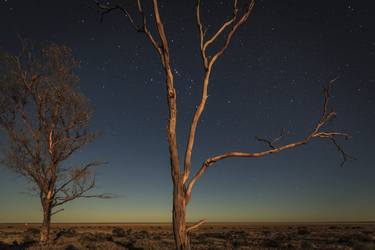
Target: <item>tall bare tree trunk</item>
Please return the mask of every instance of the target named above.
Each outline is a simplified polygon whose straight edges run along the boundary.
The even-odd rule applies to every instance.
[[[177,181],[174,185],[173,196],[173,228],[175,241],[177,250],[190,250],[190,239],[187,232],[186,221],[186,204],[185,197],[184,186],[181,181]]]
[[[138,25],[127,9],[121,5],[101,4],[100,1],[95,1],[101,14],[101,19],[111,11],[120,10],[129,20],[134,29],[145,34],[160,57],[161,63],[165,71],[167,92],[168,108],[169,112],[167,130],[171,171],[173,183],[173,227],[175,242],[177,250],[191,250],[189,235],[191,231],[196,229],[206,221],[201,220],[187,227],[186,220],[186,206],[190,200],[193,187],[205,172],[207,168],[224,159],[244,157],[251,158],[258,158],[304,145],[315,138],[322,138],[331,140],[343,157],[344,162],[353,158],[337,144],[336,137],[349,138],[349,134],[332,131],[322,131],[326,124],[336,116],[336,112],[330,109],[329,100],[331,87],[335,79],[329,82],[324,89],[324,96],[323,113],[313,130],[301,140],[279,146],[275,144],[283,137],[284,133],[272,141],[267,139],[257,138],[257,140],[265,143],[271,148],[260,152],[252,152],[230,151],[207,158],[192,176],[192,154],[196,136],[197,127],[205,109],[207,100],[209,96],[208,89],[212,70],[214,65],[230,45],[235,33],[247,21],[253,10],[256,0],[247,0],[242,9],[238,7],[238,0],[233,0],[232,14],[230,18],[226,19],[213,34],[209,36],[202,22],[200,10],[200,0],[196,0],[196,15],[200,44],[200,51],[205,72],[202,84],[202,93],[200,101],[196,108],[190,127],[185,154],[183,170],[179,163],[178,146],[176,136],[177,109],[176,94],[174,83],[173,69],[171,65],[168,41],[159,12],[158,0],[153,0],[153,15],[158,37],[154,36],[149,28],[148,21],[149,14],[145,14],[141,0],[136,0],[139,18],[143,21]]]
[[[51,219],[52,201],[46,199],[43,203],[42,201],[43,207],[43,221],[40,234],[40,242],[42,243],[46,243],[49,241],[50,229]]]

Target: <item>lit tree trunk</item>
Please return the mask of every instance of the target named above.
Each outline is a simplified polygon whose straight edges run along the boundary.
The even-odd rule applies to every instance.
[[[43,243],[47,243],[49,240],[50,229],[51,219],[52,204],[52,200],[51,200],[47,198],[42,202],[43,206],[43,221],[40,234],[40,242]]]
[[[179,181],[174,185],[173,196],[173,227],[176,249],[181,250],[190,250],[190,240],[187,232],[186,217],[186,203],[185,198],[184,185]]]

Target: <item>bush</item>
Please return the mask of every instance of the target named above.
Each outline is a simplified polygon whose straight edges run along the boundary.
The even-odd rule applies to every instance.
[[[161,241],[160,240],[162,239],[160,235],[155,235],[154,237],[153,235],[153,240]]]
[[[28,228],[28,229],[24,231],[22,241],[24,243],[30,243],[34,242],[37,237],[38,239],[39,233],[40,235],[40,230],[36,228]]]
[[[371,235],[360,233],[355,233],[351,235],[351,236],[354,241],[365,242],[371,242],[372,240],[372,239]]]
[[[32,235],[39,235],[40,233],[40,229],[36,228],[26,228],[28,229],[24,232]]]
[[[263,230],[262,233],[265,237],[267,237],[271,235],[271,231],[267,230]]]
[[[84,235],[83,233],[79,239],[79,242],[84,245],[85,244],[89,242],[99,242],[104,241],[111,240],[111,235],[108,235],[104,233],[94,233],[96,234],[90,233],[85,233]]]
[[[275,240],[271,239],[264,239],[262,243],[262,246],[266,248],[277,248],[277,249],[281,248],[281,246],[279,242]]]
[[[375,243],[356,243],[353,247],[354,250],[375,250]]]
[[[77,231],[73,228],[70,228],[66,229],[61,229],[57,234],[58,239],[60,237],[69,237],[67,238],[75,237],[77,235]]]
[[[101,233],[96,233],[95,236],[98,242],[99,241],[113,241],[112,235],[111,234]]]
[[[22,241],[23,244],[28,243],[26,244],[30,244],[36,242],[34,239],[34,238],[31,234],[25,233],[27,234],[24,234]]]
[[[79,248],[71,244],[70,244],[64,248],[66,249],[64,250],[79,250]]]
[[[338,240],[338,243],[343,245],[352,246],[353,244],[353,240],[351,236],[347,235],[345,235],[341,236]]]
[[[137,239],[149,239],[150,237],[149,232],[145,230],[144,230],[137,232],[135,236]]]
[[[310,249],[314,249],[315,247],[313,243],[309,241],[302,241],[300,244],[300,249],[306,249],[306,250]]]
[[[305,227],[300,227],[299,229],[298,227],[297,234],[302,235],[306,235],[310,234],[310,231]]]
[[[119,227],[115,227],[112,231],[112,235],[115,237],[125,237],[126,235],[126,233],[124,229]]]

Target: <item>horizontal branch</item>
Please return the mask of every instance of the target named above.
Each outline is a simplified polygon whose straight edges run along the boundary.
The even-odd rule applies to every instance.
[[[90,190],[92,187],[77,194],[75,194],[71,196],[62,197],[58,197],[54,200],[56,200],[55,204],[53,204],[53,207],[61,206],[62,205],[73,200],[80,198],[94,198],[105,199],[109,199],[113,198],[113,195],[108,193],[103,194],[89,195],[84,195],[82,194]]]
[[[329,106],[330,92],[333,84],[336,79],[335,79],[328,82],[324,88],[323,99],[323,112],[318,122],[312,130],[306,137],[301,140],[291,143],[276,147],[273,143],[276,140],[277,142],[282,136],[282,135],[274,140],[274,141],[270,141],[263,139],[259,139],[262,141],[268,143],[271,149],[259,152],[252,153],[250,152],[239,152],[235,151],[223,153],[209,158],[204,161],[200,168],[192,178],[187,187],[186,196],[189,200],[191,196],[192,189],[195,184],[201,177],[208,167],[221,160],[228,158],[238,158],[242,157],[251,158],[257,158],[280,152],[289,149],[295,148],[306,144],[315,138],[319,138],[328,139],[334,144],[339,152],[343,158],[342,166],[346,161],[354,159],[354,158],[344,151],[342,147],[337,143],[336,138],[341,137],[347,139],[351,136],[349,134],[340,132],[332,131],[320,131],[324,126],[336,116],[336,112],[332,110],[329,112]]]

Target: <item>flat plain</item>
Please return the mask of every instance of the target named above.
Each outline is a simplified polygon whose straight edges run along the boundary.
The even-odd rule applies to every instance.
[[[204,225],[191,234],[192,249],[301,249],[375,249],[375,223],[271,223],[211,223]],[[42,247],[37,243],[40,224],[0,224],[0,249],[62,249],[66,250],[83,249],[151,249],[174,249],[172,229],[170,224],[127,224],[53,224],[50,245]]]

